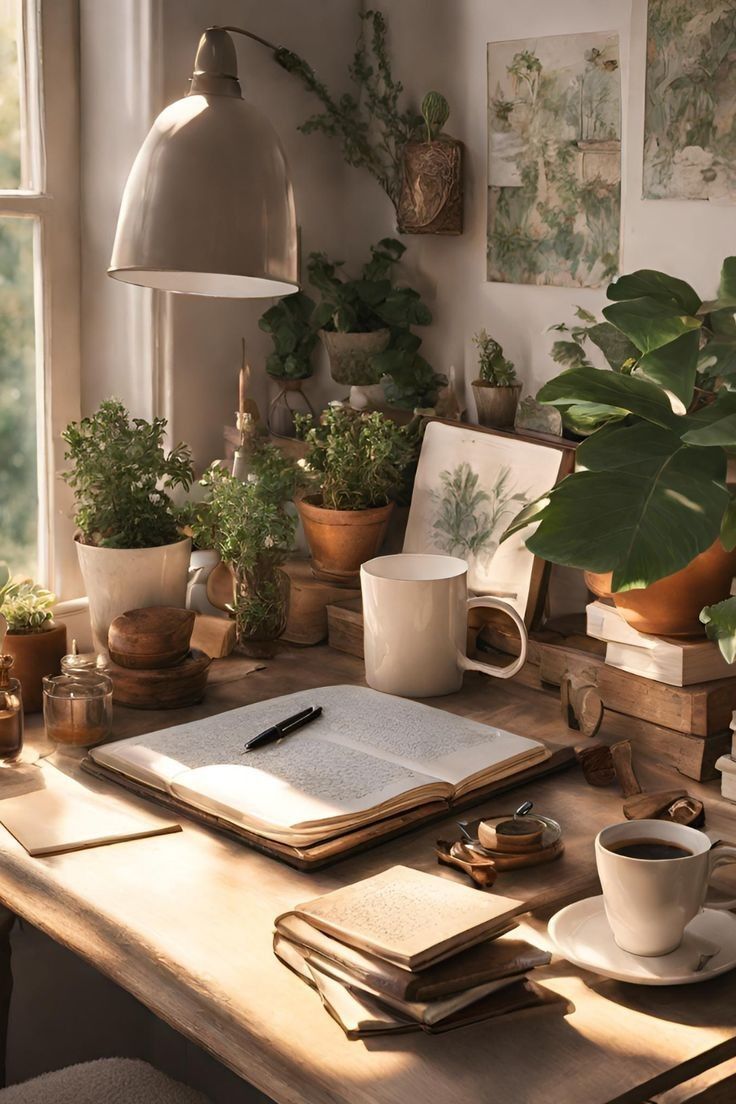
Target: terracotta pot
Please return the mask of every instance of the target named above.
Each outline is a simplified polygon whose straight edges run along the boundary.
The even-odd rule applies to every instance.
[[[44,631],[32,633],[8,633],[5,638],[4,651],[14,657],[14,665],[11,671],[11,676],[17,678],[21,684],[24,709],[26,713],[39,712],[43,706],[42,680],[45,676],[59,674],[61,661],[67,650],[67,632],[66,625],[53,623]]]
[[[483,380],[477,379],[471,382],[476,403],[479,424],[486,427],[495,428],[506,428],[513,427],[516,411],[522,387],[521,383],[508,386],[494,386]]]
[[[342,384],[365,386],[378,384],[382,373],[373,367],[372,357],[385,350],[390,340],[390,328],[384,328],[376,331],[365,333],[343,333],[320,330],[319,335],[327,351],[333,380]]]
[[[393,501],[385,506],[359,510],[335,510],[320,506],[318,496],[308,496],[297,503],[300,515],[313,559],[313,572],[318,578],[352,584],[358,582],[360,566],[367,560],[377,555],[383,541],[394,506]]]
[[[610,596],[626,621],[639,631],[647,634],[669,636],[687,636],[702,635],[705,630],[698,617],[702,608],[728,597],[732,580],[736,572],[736,550],[728,553],[717,539],[710,548],[698,556],[685,568],[646,587],[613,594],[610,593],[611,573],[601,574],[585,573],[586,583],[595,594],[604,597]]]

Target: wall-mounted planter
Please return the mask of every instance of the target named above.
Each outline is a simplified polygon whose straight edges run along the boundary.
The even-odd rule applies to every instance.
[[[463,144],[455,139],[443,135],[430,142],[408,142],[405,148],[402,185],[397,212],[397,225],[399,232],[407,234],[426,234],[459,235],[463,230],[463,195],[462,178]]]

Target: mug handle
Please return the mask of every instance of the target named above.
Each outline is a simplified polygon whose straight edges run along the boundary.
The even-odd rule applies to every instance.
[[[708,881],[709,881],[716,867],[724,861],[736,861],[736,847],[730,846],[723,846],[711,850],[709,854],[709,868]],[[728,910],[736,908],[736,899],[721,901],[715,901],[711,902],[706,899],[703,906],[704,907],[715,909],[724,909]]]
[[[521,640],[521,650],[517,659],[512,663],[503,667],[498,667],[472,659],[463,654],[460,658],[460,666],[465,670],[479,671],[485,674],[503,679],[511,678],[522,668],[526,660],[527,653],[528,637],[526,627],[522,619],[514,608],[502,600],[489,596],[480,596],[467,599],[467,609],[482,607],[497,609],[508,615],[513,621],[519,632]],[[736,849],[733,856],[736,857]]]

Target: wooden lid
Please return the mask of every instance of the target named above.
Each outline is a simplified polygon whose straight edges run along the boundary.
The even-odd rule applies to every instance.
[[[169,607],[154,606],[129,611],[114,619],[109,629],[108,646],[112,655],[129,656],[152,661],[152,667],[158,658],[169,662],[172,656],[181,657],[188,652],[195,619],[194,611]]]

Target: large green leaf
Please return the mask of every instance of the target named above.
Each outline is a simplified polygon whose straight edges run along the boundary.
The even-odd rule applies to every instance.
[[[624,301],[646,297],[676,304],[687,314],[695,314],[700,306],[700,298],[691,286],[684,281],[655,270],[642,269],[620,277],[607,287],[607,297],[613,301]]]
[[[649,381],[603,369],[576,367],[562,373],[544,385],[537,395],[538,401],[560,406],[570,406],[583,403],[593,403],[610,407],[617,411],[624,410],[663,426],[672,425],[674,418],[669,401],[661,389]]]
[[[603,322],[590,327],[587,332],[589,339],[601,350],[612,369],[619,371],[625,362],[638,360],[640,353],[636,346],[618,329],[609,322]]]
[[[579,436],[586,437],[613,421],[619,421],[628,416],[628,411],[621,408],[612,407],[604,404],[588,403],[580,403],[565,407],[560,407],[563,423],[571,431]]]
[[[617,425],[601,431],[578,447],[578,461],[586,469],[566,478],[550,492],[537,530],[526,542],[530,550],[549,561],[598,572],[613,571],[612,589],[623,590],[645,586],[684,567],[715,541],[729,497],[724,484],[725,458],[721,450],[696,450],[683,445],[676,433],[640,422],[630,426]]]
[[[648,353],[672,342],[691,330],[701,330],[701,320],[681,311],[679,307],[671,303],[650,297],[611,303],[602,312],[608,321],[624,333],[642,353]]]
[[[691,446],[732,448],[736,447],[736,392],[723,389],[718,394],[716,401],[689,416],[684,424],[688,427],[682,435],[682,441]]]
[[[736,597],[730,597],[718,603],[705,607],[700,614],[700,620],[706,625],[706,632],[709,639],[717,642],[721,652],[728,663],[733,664],[736,660]]]
[[[637,365],[636,372],[652,382],[669,391],[682,403],[685,410],[689,407],[693,397],[698,360],[700,332],[695,329],[685,333],[674,341],[642,356]]]
[[[736,256],[726,257],[723,262],[717,300],[703,302],[698,313],[703,314],[723,310],[736,310]]]
[[[723,516],[720,533],[721,541],[727,551],[732,551],[736,546],[736,497],[731,497]]]

